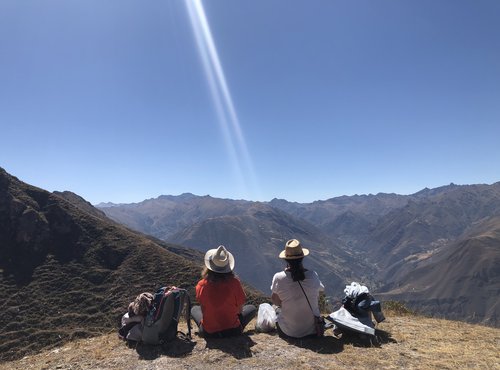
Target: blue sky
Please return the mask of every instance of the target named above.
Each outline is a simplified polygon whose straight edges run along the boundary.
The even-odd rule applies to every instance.
[[[496,0],[362,1],[212,0],[201,3],[211,34],[195,31],[203,17],[198,3],[185,1],[67,0],[36,1],[0,0],[0,166],[24,181],[49,190],[70,190],[93,202],[135,202],[165,194],[193,193],[218,197],[269,200],[275,197],[304,202],[344,195],[389,192],[408,194],[424,188],[449,184],[492,183],[500,180],[500,2]],[[210,34],[217,53],[207,53]],[[211,75],[216,69],[218,60],[221,73]]]

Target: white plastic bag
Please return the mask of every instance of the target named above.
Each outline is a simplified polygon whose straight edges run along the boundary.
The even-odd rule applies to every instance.
[[[255,328],[256,331],[263,332],[270,332],[276,328],[276,322],[277,318],[276,313],[272,306],[268,303],[264,303],[259,305],[258,313]]]

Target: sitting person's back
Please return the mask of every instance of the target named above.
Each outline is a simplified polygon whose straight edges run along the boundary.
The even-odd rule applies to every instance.
[[[240,328],[239,314],[246,298],[239,280],[235,278],[233,273],[221,274],[215,275],[208,269],[205,278],[199,281],[196,288],[196,296],[203,312],[203,317],[202,322],[204,330],[209,333],[212,333],[234,328]]]
[[[306,248],[302,248],[300,244],[297,240],[293,239],[287,242],[285,250],[280,253],[279,257],[283,259],[287,262],[287,267],[285,271],[279,272],[274,275],[271,288],[272,292],[272,302],[281,308],[278,314],[278,329],[287,336],[298,338],[310,335],[316,334],[315,320],[315,316],[320,316],[318,302],[319,294],[324,288],[316,272],[304,269],[302,262],[303,257],[307,256],[309,252]]]
[[[246,297],[239,280],[235,277],[233,272],[234,264],[234,259],[231,253],[226,250],[224,246],[219,246],[219,248],[210,250],[206,253],[205,260],[205,267],[202,273],[202,278],[198,283],[196,287],[196,298],[201,306],[194,306],[191,311],[192,316],[199,328],[200,335],[205,336],[227,336],[241,334],[247,323],[256,315],[256,308],[252,305],[247,305],[243,306]]]

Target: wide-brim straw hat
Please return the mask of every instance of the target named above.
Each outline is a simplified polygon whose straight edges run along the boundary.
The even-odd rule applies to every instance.
[[[284,250],[279,254],[279,258],[286,259],[297,259],[302,258],[308,255],[309,254],[309,250],[307,248],[303,248],[300,242],[296,239],[291,239],[286,242],[285,246],[285,250]]]
[[[235,263],[233,255],[222,245],[215,249],[211,249],[207,251],[204,258],[205,266],[210,270],[217,273],[226,273],[231,272],[234,268]]]

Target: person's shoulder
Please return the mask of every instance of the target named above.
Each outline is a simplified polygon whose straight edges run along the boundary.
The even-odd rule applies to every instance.
[[[307,278],[314,279],[318,279],[319,281],[319,277],[317,273],[315,272],[317,271],[311,270],[307,270],[305,273],[305,277]]]
[[[278,279],[282,279],[286,278],[286,273],[285,271],[281,271],[276,273],[275,274],[273,278],[273,280]]]

